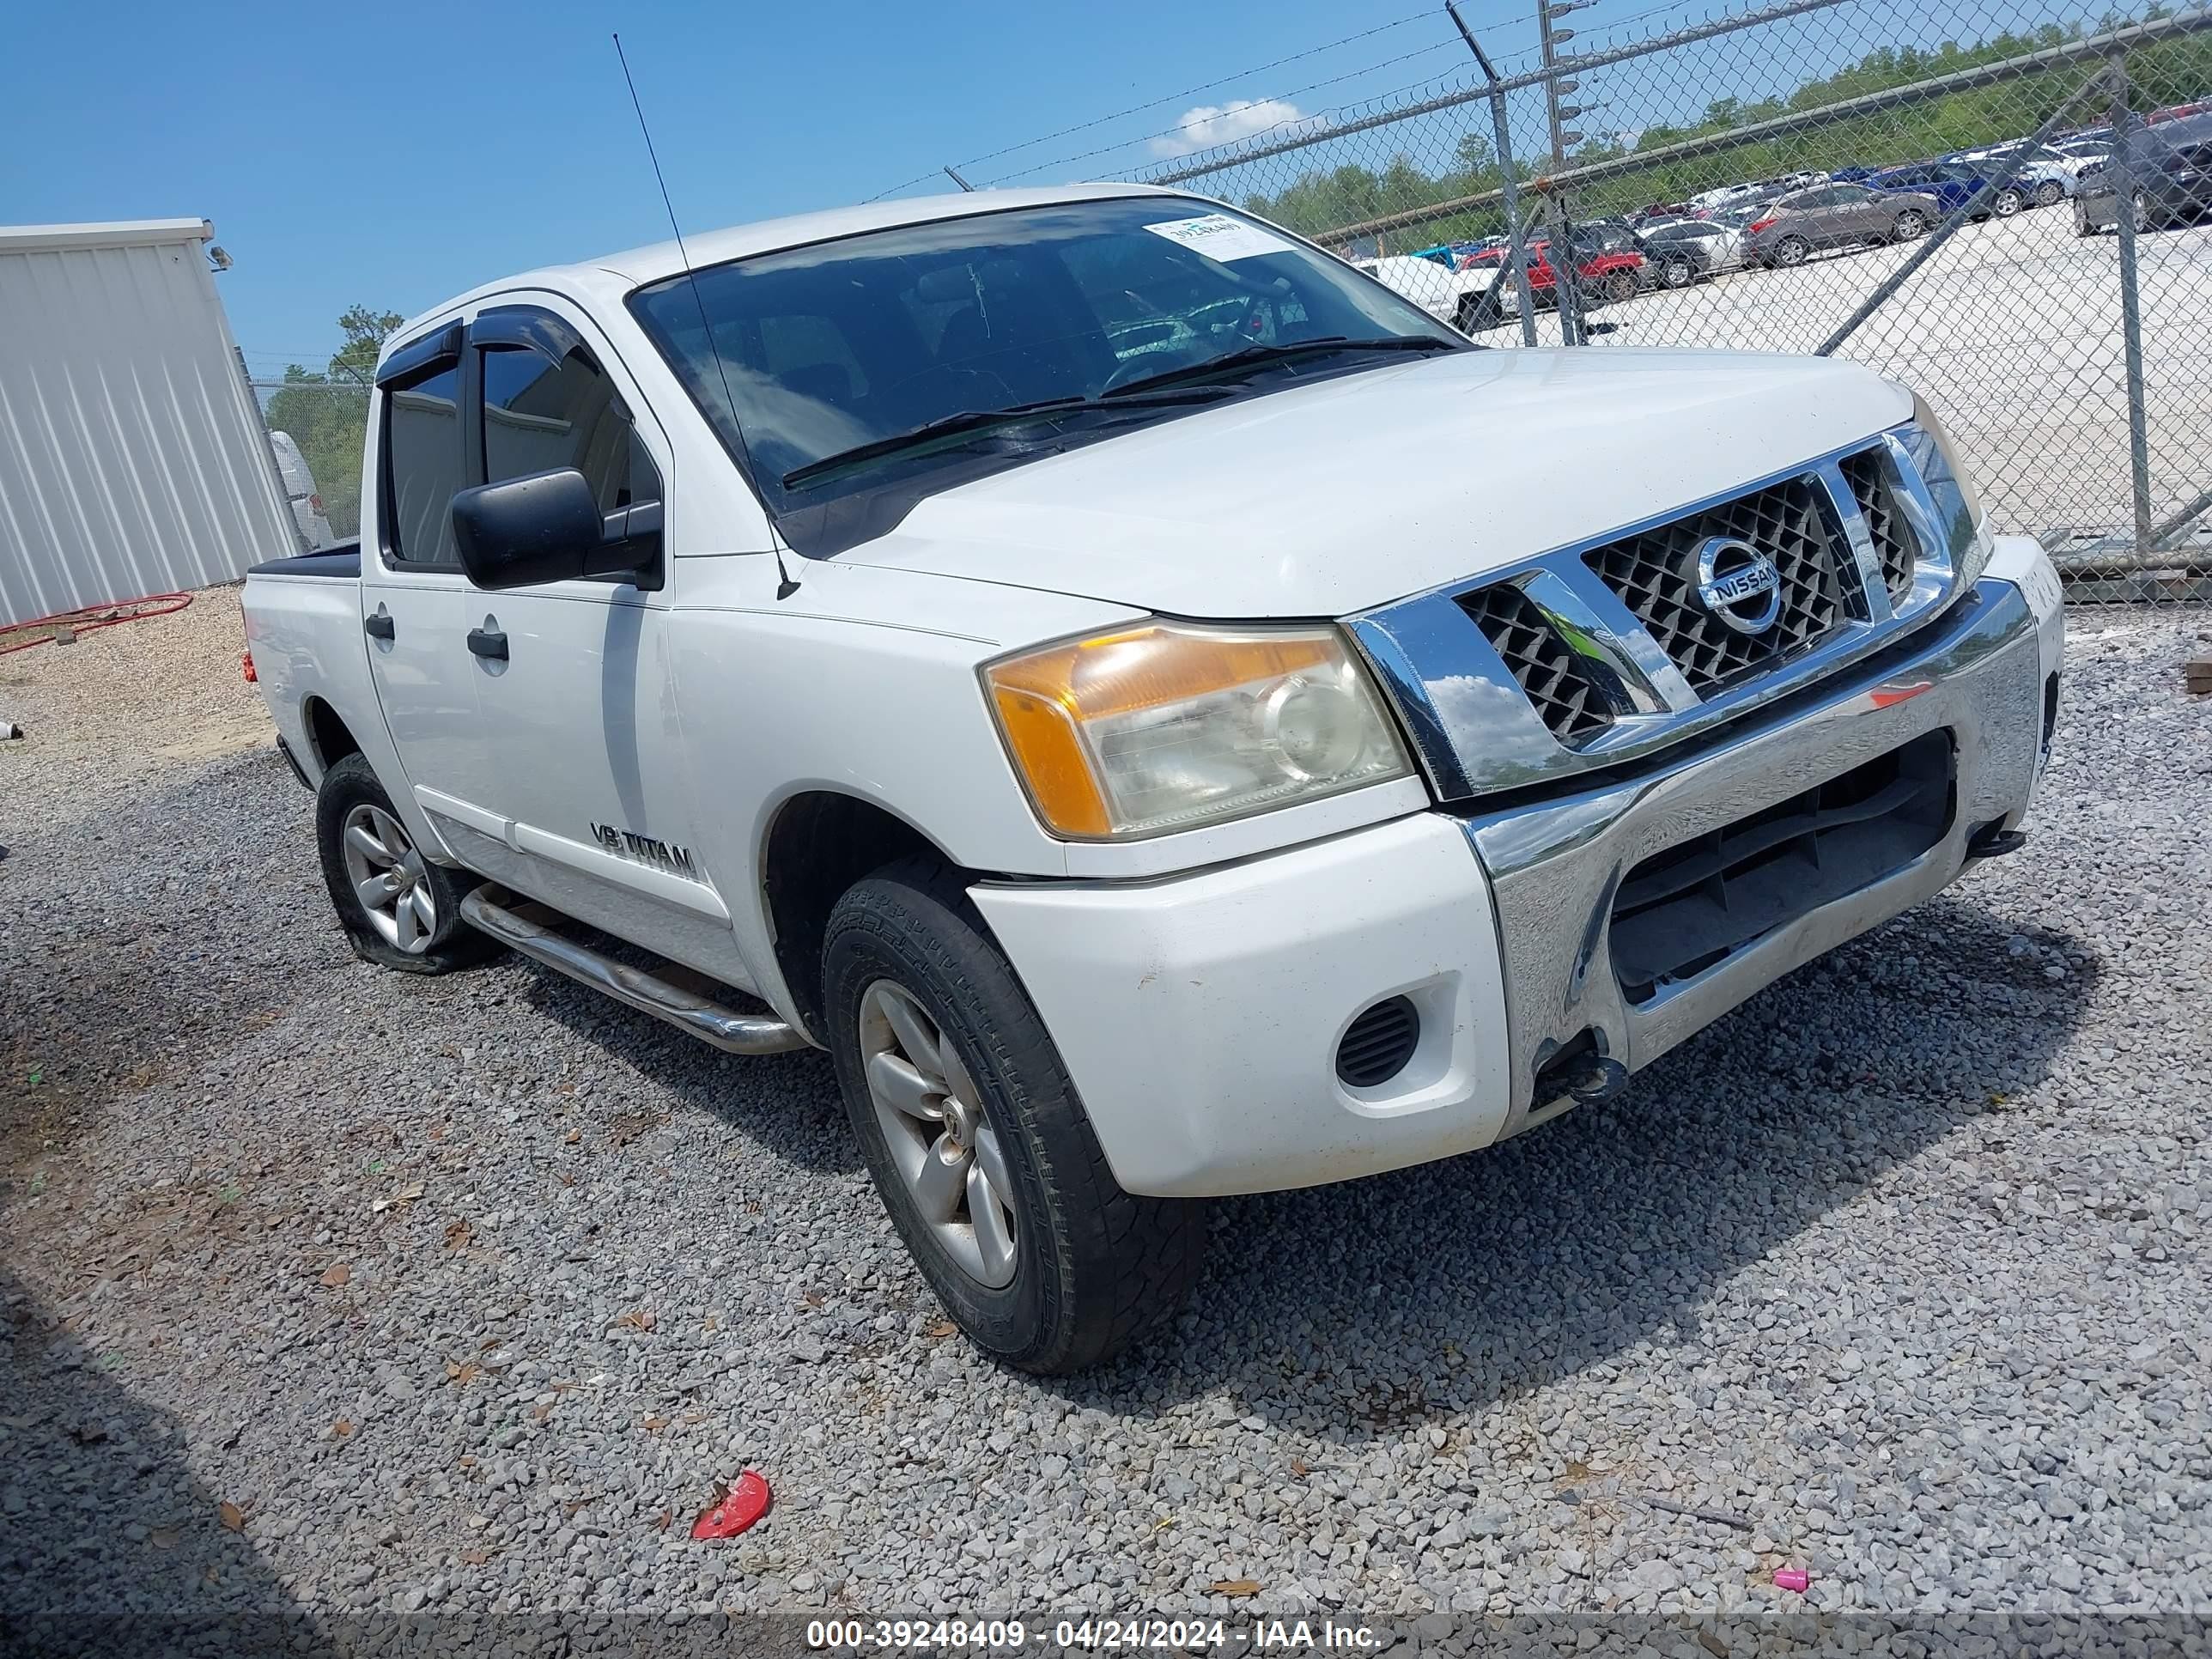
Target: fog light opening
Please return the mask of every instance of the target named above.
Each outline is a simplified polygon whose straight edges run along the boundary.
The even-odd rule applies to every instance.
[[[1336,1077],[1349,1089],[1372,1089],[1385,1084],[1402,1072],[1413,1058],[1419,1042],[1420,1018],[1413,1002],[1401,994],[1374,1004],[1352,1020],[1340,1042],[1335,1060]]]

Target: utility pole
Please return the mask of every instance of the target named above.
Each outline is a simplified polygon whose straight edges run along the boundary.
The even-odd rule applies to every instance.
[[[1568,147],[1582,141],[1583,134],[1566,129],[1566,121],[1583,112],[1581,106],[1563,104],[1563,97],[1577,89],[1579,82],[1558,76],[1559,46],[1573,38],[1575,31],[1557,26],[1558,17],[1595,3],[1596,0],[1538,0],[1541,62],[1544,72],[1552,170],[1556,173],[1564,167]],[[1551,198],[1557,210],[1551,261],[1555,276],[1563,344],[1586,344],[1577,258],[1568,205],[1562,196]]]

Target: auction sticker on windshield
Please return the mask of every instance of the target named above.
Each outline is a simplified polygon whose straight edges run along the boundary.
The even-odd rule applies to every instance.
[[[1145,225],[1145,229],[1192,249],[1208,258],[1224,263],[1291,251],[1291,244],[1271,232],[1218,212],[1190,218]]]

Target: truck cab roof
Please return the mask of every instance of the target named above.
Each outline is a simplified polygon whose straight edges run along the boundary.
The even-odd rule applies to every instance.
[[[681,246],[673,239],[567,264],[538,267],[483,283],[414,316],[392,334],[387,346],[405,343],[422,328],[486,295],[531,288],[618,302],[633,289],[679,273],[686,268],[702,269],[738,258],[896,227],[1056,204],[1151,195],[1189,198],[1190,193],[1137,184],[1103,183],[1017,190],[988,190],[904,198],[791,216],[687,234]]]

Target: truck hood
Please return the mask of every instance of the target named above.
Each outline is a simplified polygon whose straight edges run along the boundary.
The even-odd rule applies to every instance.
[[[1686,506],[1863,439],[1910,416],[1910,394],[1863,368],[1817,358],[1606,348],[1474,351],[1384,367],[1206,410],[1012,469],[924,499],[893,532],[837,554],[837,561],[1042,589],[1194,618],[1338,617]]]

